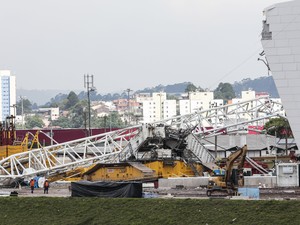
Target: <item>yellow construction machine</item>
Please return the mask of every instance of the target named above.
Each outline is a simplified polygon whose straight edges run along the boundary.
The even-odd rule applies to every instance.
[[[224,192],[228,194],[226,195],[237,195],[238,186],[239,187],[244,186],[243,167],[245,161],[247,150],[247,145],[245,145],[241,148],[239,148],[229,156],[226,160],[225,173],[223,174],[221,173],[217,175],[212,175],[209,180],[207,188],[207,196],[211,196],[214,192]],[[238,160],[239,160],[236,164],[234,163]]]

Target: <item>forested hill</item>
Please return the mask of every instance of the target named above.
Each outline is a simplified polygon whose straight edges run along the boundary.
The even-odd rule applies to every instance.
[[[240,96],[241,91],[245,91],[250,89],[255,91],[258,92],[265,92],[269,93],[272,98],[279,98],[279,95],[272,76],[263,76],[265,77],[260,77],[253,80],[249,79],[251,78],[243,79],[242,81],[236,82],[233,84],[232,85],[234,90],[237,97]]]
[[[169,85],[163,86],[165,85],[159,85],[152,88],[147,88],[140,90],[136,91],[136,93],[147,93],[158,92],[162,91],[167,93],[170,94],[177,94],[184,93],[188,85],[192,83],[190,82],[182,82],[184,83],[180,83]]]
[[[253,90],[257,92],[265,92],[269,93],[272,98],[279,98],[279,95],[272,76],[263,76],[265,77],[261,77],[251,80],[253,79],[248,78],[244,79],[241,81],[237,81],[232,84],[232,86],[236,96],[238,97],[241,95],[241,91]],[[163,91],[169,94],[177,94],[184,93],[186,88],[188,87],[186,86],[192,83],[190,82],[183,82],[185,83],[180,83],[176,84],[163,86],[164,85],[159,85],[155,87],[151,88],[146,88],[142,90],[136,91],[136,93],[153,92],[158,92]],[[201,88],[206,89],[200,84],[193,84],[197,86],[200,85]]]

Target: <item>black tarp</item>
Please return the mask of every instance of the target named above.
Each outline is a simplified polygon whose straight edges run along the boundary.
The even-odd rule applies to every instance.
[[[81,181],[79,182],[71,182],[71,185],[72,197],[101,197],[122,198],[141,198],[142,196],[142,182],[95,182],[85,181]]]

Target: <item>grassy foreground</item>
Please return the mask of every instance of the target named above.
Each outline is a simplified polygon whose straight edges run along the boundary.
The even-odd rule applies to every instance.
[[[141,224],[145,225],[148,224],[173,224],[187,225],[200,224],[252,224],[300,224],[299,212],[300,210],[300,201],[250,201],[214,199],[210,200],[186,199],[114,199],[92,198],[70,198],[34,197],[5,197],[0,199],[1,210],[0,213],[0,224],[40,224],[45,225],[49,224],[53,225],[70,224],[104,224],[108,225]]]

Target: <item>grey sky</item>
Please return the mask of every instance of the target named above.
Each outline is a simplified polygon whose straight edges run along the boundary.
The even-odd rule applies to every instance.
[[[0,0],[0,69],[11,69],[17,78],[17,87],[25,89],[56,89],[83,90],[83,77],[85,73],[94,74],[94,83],[99,93],[115,92],[122,91],[128,88],[135,90],[147,87],[190,81],[204,88],[215,88],[219,82],[231,82],[249,77],[254,78],[267,74],[266,68],[262,62],[257,62],[258,54],[262,49],[260,41],[261,23],[263,16],[262,12],[265,7],[283,1],[277,0],[155,0],[148,1],[138,0],[62,0],[25,0]]]

